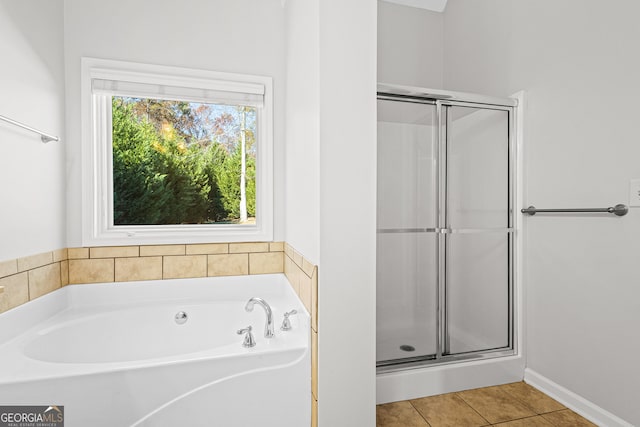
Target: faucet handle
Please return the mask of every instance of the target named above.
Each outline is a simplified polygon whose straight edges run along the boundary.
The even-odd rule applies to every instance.
[[[297,310],[293,309],[293,310],[284,313],[284,318],[280,329],[284,331],[287,331],[292,329],[291,323],[289,317],[291,315],[297,314]]]
[[[246,334],[243,341],[243,347],[250,348],[255,346],[256,344],[255,340],[251,331],[252,331],[252,326],[250,325],[245,328],[238,330],[237,333],[239,335]]]

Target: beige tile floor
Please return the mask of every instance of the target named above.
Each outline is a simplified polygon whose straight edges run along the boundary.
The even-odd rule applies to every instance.
[[[534,388],[522,382],[514,383],[416,399],[379,405],[377,407],[377,427],[476,427],[493,425],[503,427],[586,427],[595,425]]]

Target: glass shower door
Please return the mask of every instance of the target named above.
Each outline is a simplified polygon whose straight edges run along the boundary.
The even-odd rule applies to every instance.
[[[453,105],[446,108],[446,193],[446,262],[445,285],[446,313],[443,355],[449,355],[505,348],[510,345],[511,275],[510,251],[512,227],[509,207],[511,198],[509,160],[509,111],[505,109],[480,108]]]
[[[377,272],[377,364],[380,372],[398,369],[398,365],[415,366],[514,354],[513,262],[514,240],[514,187],[513,106],[448,99],[443,95],[438,99],[378,93]]]
[[[379,364],[404,359],[423,359],[436,356],[438,331],[437,320],[437,292],[438,284],[437,261],[437,155],[438,157],[436,111],[434,103],[409,102],[379,99],[378,104],[377,268],[377,360]]]

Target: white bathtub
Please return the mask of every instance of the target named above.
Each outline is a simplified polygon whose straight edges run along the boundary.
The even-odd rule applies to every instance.
[[[172,426],[245,427],[254,425],[304,427],[310,424],[310,355],[309,316],[282,274],[235,277],[189,279],[68,286],[0,315],[0,405],[64,405],[66,427]],[[264,339],[265,312],[258,304],[250,314],[243,308],[250,297],[261,297],[270,304],[274,314],[275,338]],[[257,344],[253,349],[242,347],[243,338],[235,332],[251,324]],[[279,330],[284,312],[296,309],[299,313],[291,318],[293,329],[286,332]],[[186,312],[189,319],[183,324],[177,324],[173,316],[180,311]]]

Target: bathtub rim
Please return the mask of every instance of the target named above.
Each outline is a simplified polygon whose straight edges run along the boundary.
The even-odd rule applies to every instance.
[[[11,375],[0,377],[0,385],[4,385],[64,377],[88,375],[218,359],[222,360],[235,358],[256,357],[278,353],[285,354],[290,353],[294,359],[298,358],[311,351],[310,315],[282,273],[262,275],[160,280],[156,281],[146,281],[69,285],[6,312],[0,314],[0,322],[17,327],[5,328],[0,327],[0,349],[9,350],[0,355],[0,362],[5,366],[21,362],[38,369],[34,374],[23,377]],[[151,296],[144,294],[152,285],[156,291],[171,291],[174,295],[190,286],[195,290],[203,294],[212,290],[212,285],[225,284],[228,289],[240,283],[250,286],[249,290],[268,299],[278,294],[281,298],[292,298],[292,307],[298,310],[299,327],[304,335],[295,345],[248,349],[241,348],[241,337],[237,347],[230,345],[223,347],[235,350],[225,354],[211,354],[210,350],[158,358],[119,362],[79,363],[50,362],[31,358],[20,351],[28,341],[24,339],[24,334],[32,334],[48,321],[80,304],[83,310],[93,307],[110,307],[115,304],[108,298],[89,299],[101,294],[117,299],[114,295],[131,294],[122,305],[130,306],[139,300],[148,304],[154,302],[176,302],[171,295],[157,293]],[[190,295],[182,300],[195,300],[198,296]],[[266,285],[270,288],[256,289]],[[80,366],[76,371],[71,370],[75,367]]]
[[[289,284],[284,273],[269,274],[191,278],[169,279],[142,281],[92,283],[67,285],[35,299],[8,310],[0,314],[0,322],[10,322],[12,328],[0,328],[0,347],[38,324],[77,304],[86,307],[98,307],[108,305],[104,297],[109,293],[121,293],[137,287],[138,294],[135,299],[145,299],[149,301],[159,301],[166,300],[170,298],[150,298],[139,293],[149,286],[153,286],[158,292],[172,285],[192,285],[201,286],[209,284],[214,285],[224,283],[240,283],[246,281],[277,284],[282,292],[292,294],[300,304],[301,314],[311,316]],[[87,293],[97,291],[104,298],[97,302],[89,297]]]

